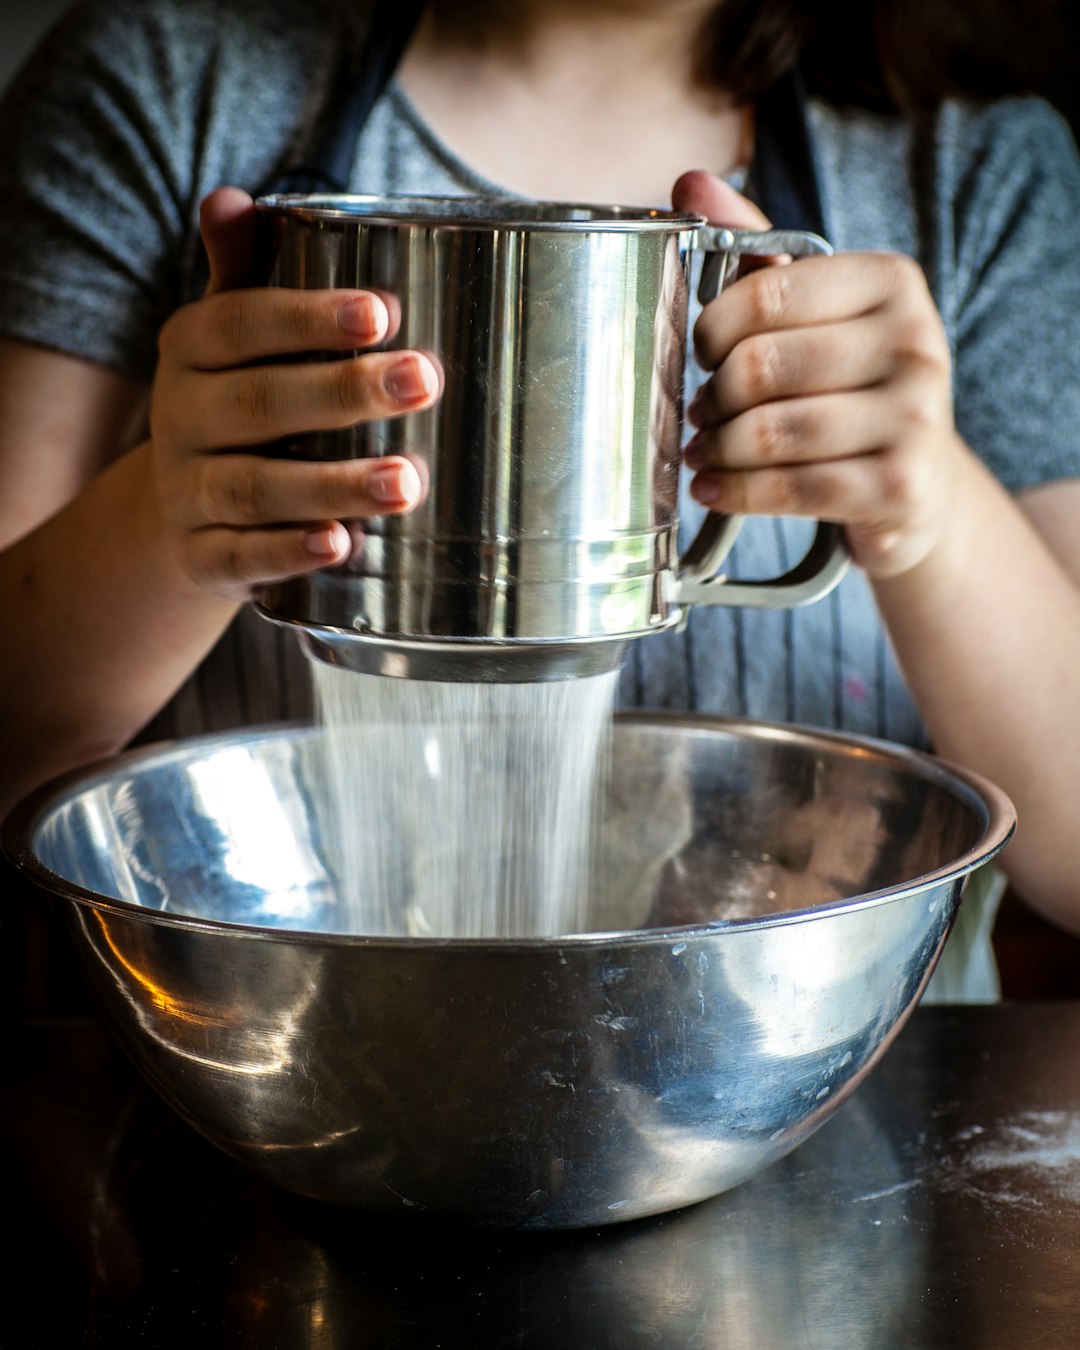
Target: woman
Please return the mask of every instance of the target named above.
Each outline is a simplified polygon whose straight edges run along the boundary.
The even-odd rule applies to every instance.
[[[945,106],[910,117],[803,99],[791,63],[808,37],[804,74],[819,87],[845,73],[825,34],[796,3],[525,0],[513,7],[444,0],[416,17],[399,5],[129,1],[83,7],[11,90],[2,115],[7,212],[0,268],[0,526],[0,593],[14,633],[0,665],[8,800],[49,774],[120,748],[138,733],[185,732],[302,711],[306,687],[296,655],[243,604],[258,583],[339,562],[349,544],[342,520],[409,509],[421,489],[406,462],[296,465],[252,453],[279,436],[420,410],[439,397],[440,373],[422,353],[369,353],[337,363],[279,364],[281,354],[375,347],[394,319],[380,296],[244,289],[256,247],[250,194],[269,187],[331,185],[372,192],[476,193],[666,204],[736,227],[818,225],[841,252],[750,274],[700,315],[695,344],[706,377],[691,406],[690,495],[699,507],[766,517],[739,547],[746,572],[797,549],[801,517],[842,522],[859,572],[829,601],[797,615],[702,614],[686,633],[636,642],[622,682],[624,700],[811,721],[921,742],[994,778],[1014,797],[1022,823],[1005,866],[1029,904],[1080,932],[1080,848],[1069,808],[1080,787],[1080,379],[1074,366],[1080,301],[1080,168],[1065,126],[1038,103]]]

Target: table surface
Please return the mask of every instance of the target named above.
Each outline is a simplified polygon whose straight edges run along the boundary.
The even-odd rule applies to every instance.
[[[490,1348],[787,1350],[889,1347],[1071,1348],[1080,1345],[1080,1002],[953,1009],[920,1008],[867,1082],[820,1131],[787,1158],[736,1190],[678,1213],[600,1230],[547,1234],[497,1234],[339,1210],[290,1196],[255,1178],[195,1134],[140,1083],[106,1031],[92,1020],[2,1026],[8,1083],[0,1134],[10,1176],[3,1208],[16,1253],[4,1263],[9,1305],[30,1311],[12,1344],[22,1347],[258,1347],[262,1350],[486,1350]]]

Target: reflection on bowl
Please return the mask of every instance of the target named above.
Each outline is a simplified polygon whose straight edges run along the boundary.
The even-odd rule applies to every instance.
[[[821,1124],[863,1079],[915,1004],[946,939],[967,874],[1002,848],[1013,828],[1013,810],[997,788],[923,755],[864,740],[724,719],[640,716],[619,719],[587,933],[540,939],[367,938],[335,932],[334,880],[316,806],[323,741],[314,728],[264,728],[131,753],[35,793],[5,823],[5,848],[32,879],[64,900],[97,993],[141,1071],[182,1115],[220,1147],[288,1190],[346,1205],[451,1216],[494,1227],[573,1227],[607,1223],[670,1210],[729,1189],[788,1152]]]
[[[147,1109],[121,1123],[110,1162],[86,1189],[100,1199],[93,1234],[96,1315],[138,1330],[131,1344],[191,1345],[207,1325],[221,1326],[221,1343],[307,1350],[439,1345],[460,1350],[547,1350],[722,1346],[726,1350],[804,1350],[808,1344],[859,1350],[924,1344],[926,1309],[920,1306],[934,1256],[924,1231],[907,1220],[911,1180],[890,1141],[888,1116],[868,1092],[795,1155],[745,1186],[680,1213],[595,1229],[535,1234],[470,1232],[411,1216],[399,1219],[303,1202],[248,1178],[181,1125]],[[145,1278],[131,1281],[133,1263]]]

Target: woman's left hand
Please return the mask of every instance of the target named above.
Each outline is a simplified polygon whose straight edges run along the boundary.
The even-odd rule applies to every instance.
[[[876,580],[901,575],[923,560],[946,532],[967,450],[955,429],[952,409],[950,355],[946,335],[921,269],[909,258],[895,253],[851,252],[762,267],[744,276],[704,308],[693,335],[698,360],[711,374],[686,412],[696,430],[684,458],[695,474],[691,492],[700,503],[720,512],[810,517],[843,523],[854,561]],[[712,175],[698,172],[682,176],[672,194],[675,205],[732,228],[767,229],[769,224],[755,206]]]

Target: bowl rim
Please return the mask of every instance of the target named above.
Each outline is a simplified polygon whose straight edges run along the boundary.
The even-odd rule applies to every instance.
[[[613,929],[530,937],[468,937],[379,935],[245,924],[151,908],[126,900],[100,895],[54,872],[39,860],[31,844],[35,829],[46,814],[82,792],[89,792],[123,768],[170,756],[182,758],[236,743],[319,735],[319,724],[308,720],[279,721],[141,745],[55,776],[22,798],[0,823],[0,849],[28,882],[55,897],[94,910],[165,927],[263,941],[412,950],[519,952],[651,944],[661,945],[714,937],[723,932],[746,932],[797,925],[899,901],[917,893],[960,882],[1004,849],[1017,829],[1016,809],[1005,792],[984,776],[941,756],[872,737],[792,723],[667,710],[628,710],[615,713],[615,725],[676,726],[692,731],[715,732],[763,741],[796,741],[828,750],[843,749],[910,767],[923,779],[967,804],[983,822],[982,837],[951,862],[906,881],[848,898],[778,913],[640,929]]]

